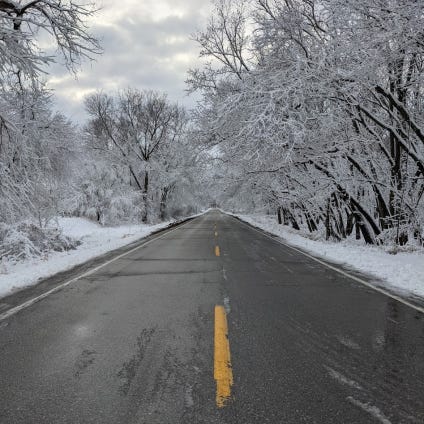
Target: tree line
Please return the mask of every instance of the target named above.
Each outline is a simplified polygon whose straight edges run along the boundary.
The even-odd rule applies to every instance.
[[[213,149],[219,176],[225,189],[219,199],[224,206],[253,210],[273,209],[280,222],[337,240],[355,237],[371,244],[385,243],[403,245],[409,242],[423,245],[424,203],[424,117],[423,113],[424,11],[421,3],[414,0],[220,0],[214,2],[214,11],[206,27],[193,36],[200,46],[204,63],[189,73],[188,84],[192,91],[200,90],[204,95],[196,116],[197,140]]]
[[[52,94],[43,82],[49,65],[61,57],[71,72],[77,72],[83,59],[92,59],[101,52],[101,47],[87,26],[87,21],[96,11],[94,5],[87,6],[77,1],[38,0],[26,1],[1,0],[0,5],[0,223],[11,224],[27,219],[34,220],[42,227],[53,217],[59,214],[69,214],[89,217],[103,224],[111,224],[127,221],[151,222],[190,212],[194,207],[193,179],[190,171],[198,161],[195,147],[190,146],[188,115],[184,108],[170,101],[163,93],[135,88],[131,88],[114,93],[98,93],[88,96],[84,102],[88,121],[79,128],[62,114],[54,111],[52,103]],[[36,41],[40,33],[50,34],[50,42],[57,46],[58,56],[52,56],[42,50]]]
[[[102,50],[95,36],[90,33],[87,20],[96,12],[95,6],[73,0],[33,0],[29,1],[0,0],[0,259],[5,257],[20,258],[33,254],[41,254],[43,249],[72,248],[72,243],[51,230],[51,224],[57,216],[82,216],[96,221],[103,225],[144,222],[149,223],[186,215],[196,212],[200,196],[198,170],[202,162],[202,151],[191,142],[191,127],[186,109],[166,98],[166,94],[145,89],[131,88],[111,93],[98,92],[85,98],[86,122],[79,126],[74,124],[64,115],[54,110],[51,92],[44,81],[50,65],[60,58],[71,72],[77,72],[83,60],[93,60]],[[50,37],[49,42],[57,48],[57,54],[52,55],[42,49],[38,43],[39,35]]]
[[[0,245],[7,238],[17,241],[26,235],[14,231],[26,221],[43,230],[56,215],[84,216],[103,224],[130,222],[152,222],[190,213],[215,202],[231,210],[272,211],[280,223],[337,241],[353,237],[371,244],[423,244],[424,206],[424,118],[423,114],[424,18],[422,4],[413,0],[214,0],[214,8],[207,25],[193,36],[200,48],[200,66],[188,71],[188,91],[203,93],[196,109],[190,112],[167,98],[166,94],[137,88],[91,94],[85,98],[86,122],[79,127],[53,108],[52,94],[43,82],[49,65],[60,56],[71,72],[76,72],[82,61],[101,53],[100,45],[86,24],[96,9],[75,1],[40,0],[26,1],[0,0]],[[59,53],[52,57],[37,45],[38,33],[49,34]]]

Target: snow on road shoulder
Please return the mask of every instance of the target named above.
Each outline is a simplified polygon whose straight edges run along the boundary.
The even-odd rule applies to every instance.
[[[114,227],[103,227],[93,222],[83,218],[60,218],[57,223],[62,229],[64,235],[78,239],[83,243],[76,249],[64,252],[52,252],[47,257],[31,259],[12,265],[5,263],[0,271],[0,298],[26,286],[32,285],[41,279],[46,278],[59,272],[64,271],[93,258],[147,236],[160,229],[167,227],[172,222],[166,222],[155,225],[129,225]]]
[[[249,223],[268,232],[279,236],[289,244],[300,248],[314,255],[352,268],[376,277],[378,286],[384,284],[388,288],[403,294],[424,297],[424,250],[413,252],[400,252],[394,255],[386,252],[378,247],[352,243],[352,241],[346,241],[338,243],[312,240],[304,237],[290,227],[279,225],[274,217],[259,215],[234,215]]]

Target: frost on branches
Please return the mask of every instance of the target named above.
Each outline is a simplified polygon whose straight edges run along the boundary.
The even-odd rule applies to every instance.
[[[67,250],[75,247],[77,243],[53,231],[56,216],[86,216],[102,225],[113,225],[141,222],[150,223],[196,212],[199,198],[199,168],[203,156],[200,148],[194,145],[187,113],[182,107],[169,101],[165,94],[132,88],[113,94],[98,93],[86,98],[87,124],[80,130],[62,115],[52,110],[51,94],[41,81],[50,64],[58,58],[43,51],[38,42],[41,36],[45,43],[47,37],[71,72],[75,72],[83,59],[90,58],[101,51],[98,42],[90,33],[86,22],[95,12],[95,5],[73,0],[44,0],[22,1],[0,0],[0,259],[16,260],[43,255],[52,250]]]
[[[47,224],[55,214],[64,209],[66,199],[70,195],[72,163],[75,158],[77,134],[76,128],[62,115],[52,111],[50,95],[39,79],[47,70],[46,66],[55,61],[55,57],[49,55],[39,47],[37,40],[40,35],[49,37],[51,44],[56,46],[69,69],[74,71],[82,59],[101,51],[97,42],[88,31],[85,22],[94,12],[93,6],[85,6],[73,1],[42,0],[24,1],[0,0],[0,258],[21,259],[32,255],[39,256],[50,250],[66,250],[75,247],[75,242],[46,229]]]
[[[424,122],[423,105],[424,17],[420,3],[412,0],[297,0],[293,1],[271,0],[238,1],[221,0],[215,2],[215,11],[206,29],[195,36],[207,61],[200,69],[191,70],[188,82],[192,90],[201,90],[206,95],[197,113],[197,135],[204,145],[211,147],[226,190],[219,200],[222,204],[247,211],[273,209],[280,222],[337,240],[354,237],[370,244],[422,245],[424,220]]]
[[[95,214],[100,222],[122,222],[126,217],[146,222],[154,222],[180,214],[189,214],[194,212],[193,172],[197,162],[197,153],[189,136],[187,112],[181,107],[169,101],[164,94],[147,90],[128,89],[115,94],[96,93],[87,97],[85,103],[87,112],[90,118],[85,130],[85,142],[86,150],[91,153],[94,163],[104,163],[98,170],[100,177],[93,187],[85,189],[88,207],[92,208],[91,215]],[[115,190],[118,185],[122,188]]]

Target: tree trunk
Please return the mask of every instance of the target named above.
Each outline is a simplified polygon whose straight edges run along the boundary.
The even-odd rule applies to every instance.
[[[348,213],[346,228],[346,235],[349,236],[352,234],[354,227],[355,223],[354,214],[352,213]]]
[[[148,171],[145,171],[144,180],[143,193],[144,209],[142,219],[143,223],[147,223],[148,219],[148,199],[149,179],[149,175]]]
[[[329,240],[331,236],[331,216],[330,199],[327,200],[326,217],[325,223],[326,233],[326,240]]]
[[[280,224],[280,226],[283,222],[282,218],[281,207],[279,207],[277,208],[277,212],[278,224]]]
[[[287,210],[286,211],[288,218],[292,225],[293,229],[297,230],[301,230],[300,229],[299,225],[294,215],[291,211]]]
[[[314,220],[309,213],[305,210],[304,214],[305,214],[306,221],[308,226],[309,232],[312,233],[315,231],[317,231],[317,226]]]
[[[160,220],[162,220],[162,222],[165,218],[166,209],[167,199],[169,191],[169,189],[170,188],[166,187],[162,189],[160,205]]]

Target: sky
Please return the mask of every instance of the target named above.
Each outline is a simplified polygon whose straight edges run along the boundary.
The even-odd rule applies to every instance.
[[[168,93],[169,99],[190,107],[194,105],[196,97],[188,97],[185,91],[185,82],[188,68],[195,67],[198,62],[199,47],[190,38],[195,31],[204,27],[211,9],[210,0],[104,0],[95,4],[101,9],[88,23],[93,34],[100,40],[104,53],[93,61],[85,61],[76,76],[70,73],[58,63],[50,67],[47,79],[48,87],[54,90],[55,107],[76,122],[83,123],[85,119],[83,102],[84,96],[98,90],[108,92],[123,88],[132,87],[152,89]]]

